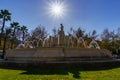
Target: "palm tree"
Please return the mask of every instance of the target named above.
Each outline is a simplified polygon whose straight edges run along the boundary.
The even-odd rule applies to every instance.
[[[0,13],[0,19],[2,19],[2,24],[1,31],[0,42],[0,46],[1,44],[1,39],[3,35],[4,31],[5,23],[6,21],[10,21],[11,19],[11,13],[9,13],[9,11],[5,9],[6,10],[1,10]]]
[[[14,22],[10,24],[11,26],[12,29],[13,27],[13,35],[11,36],[15,37],[16,30],[20,29],[19,23],[18,22]]]
[[[22,34],[22,40],[23,42],[25,38],[25,34],[26,34],[28,30],[26,26],[23,25],[21,28]]]
[[[11,48],[12,50],[14,42],[14,41],[16,37],[16,31],[20,29],[19,23],[18,22],[14,22],[10,24],[12,29],[13,29],[12,35]]]
[[[0,19],[4,19],[2,20],[3,24],[2,22],[1,34],[5,33],[4,32],[5,23],[6,21],[10,21],[11,19],[11,12],[10,14],[8,10],[1,10],[0,15]]]
[[[2,57],[3,59],[6,52],[6,46],[7,40],[10,36],[12,31],[11,28],[6,28],[4,38],[4,42],[3,49],[3,53]]]

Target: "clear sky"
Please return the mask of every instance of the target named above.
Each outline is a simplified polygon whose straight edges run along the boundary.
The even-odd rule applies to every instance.
[[[62,17],[64,18],[56,19],[55,19],[49,15],[52,15],[48,13],[49,11],[49,5],[48,5],[50,1],[56,1],[54,0],[0,0],[0,9],[8,9],[12,14],[12,21],[16,21],[20,23],[20,25],[26,25],[30,31],[36,27],[40,24],[44,26],[47,30],[49,34],[53,30],[51,29],[60,27],[60,24],[63,23],[66,32],[68,31],[70,27],[76,28],[80,27],[88,32],[93,30],[93,29],[97,30],[98,33],[102,32],[103,29],[108,28],[112,31],[113,30],[117,29],[117,27],[120,27],[120,0],[59,0],[61,1],[65,1],[65,3],[64,4],[67,11],[63,14],[66,14]]]

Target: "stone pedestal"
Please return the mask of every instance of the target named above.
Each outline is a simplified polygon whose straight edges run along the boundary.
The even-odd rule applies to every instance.
[[[80,48],[35,48],[33,49],[21,49],[7,50],[7,52],[5,56],[5,59],[10,60],[18,61],[16,60],[25,61],[38,61],[42,62],[40,61],[46,61],[44,62],[49,61],[76,61],[92,59],[94,60],[95,59],[108,59],[112,58],[112,56],[110,52],[111,51],[105,50],[107,49],[100,50],[96,49]]]

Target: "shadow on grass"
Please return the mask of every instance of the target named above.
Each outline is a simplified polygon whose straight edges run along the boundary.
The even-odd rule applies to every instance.
[[[68,75],[70,72],[72,74],[74,78],[80,78],[79,74],[80,76],[79,70],[75,69],[69,69],[71,68],[67,69],[25,69],[25,72],[21,73],[23,76],[24,74],[31,75]]]
[[[40,64],[42,63],[38,64],[40,63],[36,64],[26,64],[28,65],[24,64],[18,64],[18,63],[16,64],[10,63],[6,65],[0,65],[0,68],[5,69],[19,70],[23,70],[25,71],[19,74],[23,75],[25,74],[30,75],[32,75],[30,74],[35,75],[55,75],[53,74],[58,75],[69,75],[67,74],[72,73],[73,77],[76,78],[80,78],[80,72],[87,71],[94,71],[105,70],[109,70],[115,68],[120,68],[120,62],[116,62],[112,63],[106,62],[108,63],[89,63],[85,64],[87,63],[83,64],[79,63],[65,64],[67,63],[63,64]]]
[[[43,68],[45,69],[35,68],[37,69],[31,68],[25,69],[24,68],[25,72],[21,73],[22,75],[26,74],[29,75],[33,74],[31,75],[55,75],[53,74],[60,75],[68,75],[68,73],[71,73],[73,76],[73,78],[80,78],[80,72],[91,71],[95,71],[108,70],[115,68],[120,68],[120,64],[119,66],[113,67],[106,67],[92,68],[77,68],[73,67],[69,68],[71,67],[66,68],[56,69],[57,68],[51,69],[47,68],[49,69],[45,68],[47,69]]]

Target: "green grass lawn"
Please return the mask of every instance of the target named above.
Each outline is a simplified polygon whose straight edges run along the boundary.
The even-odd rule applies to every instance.
[[[77,68],[61,69],[31,69],[33,68],[29,69],[30,68],[26,69],[14,69],[0,68],[0,80],[120,80],[120,67],[108,68],[103,67],[105,68],[95,69],[77,69],[79,68],[75,69]]]

